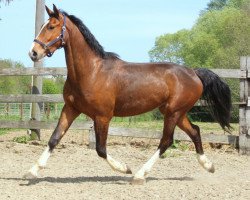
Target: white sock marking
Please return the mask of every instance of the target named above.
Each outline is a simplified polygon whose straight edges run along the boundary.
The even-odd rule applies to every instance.
[[[119,162],[115,160],[109,155],[107,155],[107,159],[106,160],[113,170],[118,171],[122,173],[127,173],[128,169],[126,165]]]
[[[160,156],[160,150],[157,150],[155,154],[147,161],[139,171],[135,174],[134,178],[137,179],[145,179],[145,177],[151,170],[153,166],[159,158]]]
[[[197,154],[197,157],[198,161],[202,167],[208,171],[213,173],[215,171],[213,163],[207,158],[205,154],[201,155]]]
[[[41,167],[45,167],[48,159],[50,157],[51,153],[49,150],[49,147],[46,147],[46,148],[40,157],[38,161],[38,165]]]
[[[33,176],[37,177],[38,175],[38,171],[45,167],[48,159],[49,158],[51,154],[49,150],[49,147],[46,147],[46,148],[40,157],[37,162],[29,171]]]

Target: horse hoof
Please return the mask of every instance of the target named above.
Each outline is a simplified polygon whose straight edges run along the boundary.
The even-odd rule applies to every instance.
[[[38,177],[30,172],[29,172],[27,173],[22,177],[25,179],[34,179]]]
[[[132,174],[132,172],[129,166],[126,165],[127,170],[126,173],[127,174]]]
[[[145,184],[146,180],[145,179],[137,178],[133,178],[132,182],[130,183],[133,185],[141,185]]]
[[[213,164],[212,165],[208,170],[208,172],[213,173],[215,172],[215,168]]]

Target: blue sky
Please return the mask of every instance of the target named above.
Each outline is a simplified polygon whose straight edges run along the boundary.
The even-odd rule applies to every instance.
[[[155,38],[160,35],[168,33],[173,33],[181,29],[190,29],[197,19],[201,10],[205,8],[209,0],[93,0],[89,1],[81,0],[46,0],[46,5],[52,8],[53,3],[58,7],[80,18],[95,36],[101,45],[108,51],[116,52],[120,55],[121,59],[132,62],[149,62],[148,52],[154,45]],[[0,42],[0,59],[9,59],[23,63],[27,67],[31,67],[34,65],[27,55],[34,37],[35,11],[35,0],[15,0],[10,5],[6,6],[2,2],[0,9]],[[59,50],[50,58],[45,58],[45,67],[65,67],[64,50]],[[45,19],[49,18],[46,13]]]

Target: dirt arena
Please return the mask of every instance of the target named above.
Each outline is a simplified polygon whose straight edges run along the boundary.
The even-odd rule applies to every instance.
[[[155,164],[147,179],[147,183],[143,185],[131,185],[130,182],[133,176],[120,174],[112,170],[105,161],[99,158],[94,150],[88,149],[86,135],[82,134],[82,131],[70,131],[61,142],[50,158],[46,168],[40,174],[39,178],[32,180],[25,180],[22,177],[38,158],[44,149],[51,132],[43,131],[42,138],[42,142],[38,143],[19,144],[12,141],[15,136],[25,135],[25,131],[21,132],[13,132],[7,135],[0,136],[0,149],[1,153],[0,160],[1,165],[0,170],[0,200],[10,199],[41,200],[51,199],[55,200],[74,199],[84,200],[93,199],[141,199],[145,200],[150,199],[209,199],[223,200],[228,199],[243,200],[250,199],[250,157],[238,155],[237,151],[227,147],[220,149],[206,149],[207,156],[214,162],[216,169],[215,173],[211,174],[202,169],[196,159],[195,152],[191,150],[182,151],[178,150],[170,150],[166,157]],[[125,138],[113,139],[109,140],[108,152],[112,157],[129,165],[135,173],[155,151],[156,146],[151,142]]]

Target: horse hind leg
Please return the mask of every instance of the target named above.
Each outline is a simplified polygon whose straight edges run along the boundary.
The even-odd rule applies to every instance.
[[[165,114],[164,120],[164,124],[163,135],[161,139],[160,143],[156,152],[155,153],[142,167],[134,176],[133,181],[132,179],[132,184],[144,184],[145,180],[146,182],[146,177],[151,170],[153,166],[160,157],[167,149],[167,148],[171,146],[173,142],[173,138],[174,130],[175,128],[180,115],[177,111],[176,113],[170,114],[171,113]]]
[[[186,132],[193,142],[194,143],[197,154],[197,159],[201,166],[209,172],[214,173],[215,169],[213,163],[208,159],[204,153],[202,146],[202,143],[200,135],[200,130],[198,126],[191,123],[185,114],[184,117],[181,118],[178,123],[178,127],[182,129],[185,133]]]

